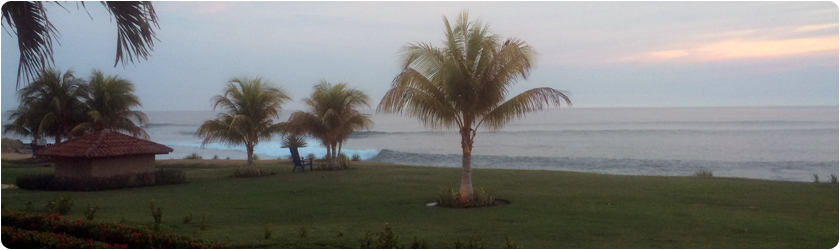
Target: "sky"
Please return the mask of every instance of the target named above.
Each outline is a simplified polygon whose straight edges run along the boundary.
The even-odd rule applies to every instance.
[[[55,69],[73,70],[77,76],[88,77],[94,68],[132,81],[142,104],[141,111],[212,111],[212,97],[221,94],[227,81],[234,77],[261,77],[286,90],[292,99],[283,106],[287,110],[303,109],[302,99],[310,95],[314,85],[323,80],[334,83],[345,83],[369,94],[374,109],[400,70],[401,48],[410,43],[423,42],[443,47],[445,17],[453,20],[463,11],[468,11],[470,19],[489,24],[491,32],[503,38],[515,37],[525,41],[537,51],[536,62],[528,78],[518,81],[508,97],[532,88],[547,87],[568,91],[575,107],[696,107],[719,106],[793,106],[838,105],[840,75],[838,63],[838,6],[831,2],[153,2],[160,24],[151,57],[134,64],[113,66],[116,49],[116,26],[104,7],[89,3],[85,11],[71,2],[63,4],[66,9],[46,2],[48,18],[61,34],[54,45]],[[0,36],[0,79],[3,111],[14,109],[19,102],[15,87],[19,53],[14,35],[4,31]]]

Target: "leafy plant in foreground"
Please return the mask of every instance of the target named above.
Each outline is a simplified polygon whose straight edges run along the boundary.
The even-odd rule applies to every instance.
[[[66,215],[72,208],[73,204],[73,200],[71,198],[63,197],[63,196],[53,201],[48,202],[45,206],[45,210],[49,213],[55,213],[63,215]]]
[[[90,221],[94,219],[95,213],[97,212],[98,206],[92,206],[89,204],[88,204],[83,211],[85,216],[86,220]]]

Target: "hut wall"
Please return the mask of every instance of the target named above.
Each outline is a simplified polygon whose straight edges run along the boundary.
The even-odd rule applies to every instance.
[[[55,176],[58,178],[82,178],[91,176],[91,172],[90,159],[82,158],[56,158],[55,161]]]
[[[140,179],[132,178],[128,181],[131,185],[138,184],[154,184],[155,158],[153,154],[149,154],[147,155],[137,155],[113,157],[102,158],[98,158],[91,160],[91,176],[96,177],[108,177],[120,175],[134,175],[144,173],[151,174],[150,179]]]

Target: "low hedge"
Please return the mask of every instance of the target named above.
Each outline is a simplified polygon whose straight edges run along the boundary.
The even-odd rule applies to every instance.
[[[58,191],[94,191],[109,190],[134,187],[158,185],[177,184],[186,182],[186,177],[184,171],[180,170],[168,170],[160,169],[152,173],[129,174],[106,177],[66,178],[56,178],[54,174],[27,175],[16,178],[16,186],[22,189],[33,190]]]
[[[117,248],[164,248],[168,249],[179,248],[224,248],[222,243],[206,243],[201,240],[195,239],[181,235],[171,235],[164,232],[156,232],[148,229],[134,228],[120,224],[107,224],[81,220],[69,221],[56,214],[38,214],[11,212],[4,212],[2,216],[2,226],[3,242],[6,247],[6,241],[14,239],[29,243],[19,243],[22,244],[43,244],[39,245],[29,245],[21,248],[74,248],[72,244],[81,243],[80,239],[84,239],[84,242],[103,242],[102,247],[106,248],[110,246]],[[57,238],[57,242],[67,243],[66,247],[54,247]],[[85,245],[80,248],[91,248]],[[20,230],[32,231],[26,233]]]

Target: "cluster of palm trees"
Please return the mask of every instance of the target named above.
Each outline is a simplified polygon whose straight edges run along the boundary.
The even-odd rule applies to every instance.
[[[278,119],[282,104],[290,99],[281,88],[274,87],[268,82],[260,78],[234,78],[228,82],[223,95],[214,96],[215,103],[214,109],[221,108],[222,112],[218,114],[216,119],[206,121],[196,130],[196,135],[204,138],[202,145],[213,142],[220,142],[232,145],[244,145],[246,149],[248,167],[253,165],[253,150],[260,140],[270,140],[272,136],[280,134],[290,140],[299,141],[302,134],[318,139],[329,151],[325,157],[331,169],[335,169],[337,165],[337,158],[340,153],[342,143],[356,130],[372,128],[372,121],[368,115],[360,113],[357,109],[363,106],[369,106],[369,97],[361,91],[347,87],[345,83],[334,85],[324,81],[317,85],[311,97],[303,99],[309,110],[293,113],[287,122],[274,123],[274,119]]]
[[[49,68],[41,69],[33,81],[19,91],[20,103],[17,109],[13,111],[10,117],[11,122],[3,127],[3,133],[11,132],[23,136],[32,136],[35,140],[52,136],[57,144],[63,139],[70,138],[103,129],[109,129],[125,132],[137,137],[148,138],[148,135],[141,126],[145,125],[147,119],[144,113],[132,109],[141,105],[137,96],[133,94],[134,88],[132,81],[116,76],[106,75],[97,70],[93,71],[89,80],[76,77],[72,71],[60,72]]]

